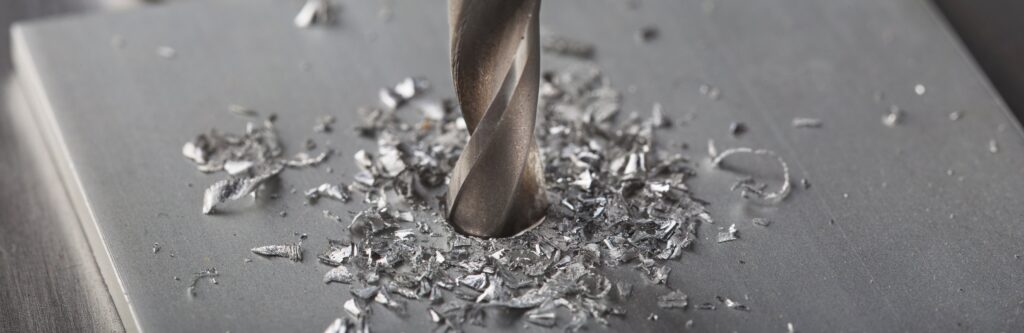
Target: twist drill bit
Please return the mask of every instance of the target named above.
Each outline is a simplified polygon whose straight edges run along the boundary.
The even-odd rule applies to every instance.
[[[539,14],[540,0],[507,0],[495,1],[449,0],[449,9],[452,75],[456,93],[470,137],[452,172],[447,201],[449,222],[462,233],[480,237],[502,237],[514,235],[542,221],[547,207],[542,169],[534,133],[539,82]]]

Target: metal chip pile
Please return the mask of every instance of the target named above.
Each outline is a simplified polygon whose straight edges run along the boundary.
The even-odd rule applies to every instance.
[[[205,190],[202,208],[203,214],[210,214],[214,212],[217,205],[233,200],[237,200],[248,195],[256,195],[258,189],[263,183],[277,175],[286,167],[298,168],[315,166],[323,162],[334,152],[327,148],[313,158],[307,152],[300,152],[292,159],[281,158],[284,149],[280,146],[273,122],[276,117],[271,116],[260,126],[253,123],[248,123],[244,134],[240,135],[220,132],[213,130],[205,134],[201,134],[183,146],[182,151],[183,155],[196,164],[199,171],[210,173],[224,171],[229,174],[229,178],[215,183]]]
[[[614,304],[629,297],[634,285],[605,276],[608,267],[629,266],[649,281],[645,288],[663,288],[666,296],[656,302],[665,309],[686,308],[687,295],[664,286],[672,269],[665,262],[680,257],[696,238],[696,224],[711,221],[703,205],[692,198],[685,181],[694,174],[691,163],[681,155],[658,146],[654,133],[671,125],[658,108],[651,117],[620,116],[621,96],[595,68],[583,67],[543,74],[540,109],[544,122],[537,134],[542,152],[551,205],[545,223],[513,238],[486,240],[463,236],[453,231],[442,218],[446,179],[467,139],[464,122],[450,102],[422,101],[416,96],[406,97],[408,108],[392,102],[389,95],[381,94],[383,107],[362,108],[363,123],[356,128],[362,136],[378,141],[377,153],[358,151],[353,158],[360,170],[347,188],[367,206],[348,223],[346,232],[318,256],[321,263],[336,267],[325,275],[323,282],[352,284],[352,300],[344,305],[351,318],[341,318],[330,326],[333,331],[364,328],[373,306],[405,314],[407,301],[429,303],[428,317],[442,329],[457,330],[465,324],[487,326],[489,316],[512,316],[531,325],[577,330],[591,323],[606,325],[610,316],[628,314]],[[397,114],[407,109],[420,109],[424,115],[418,123],[404,122]]]
[[[468,138],[465,123],[451,101],[430,101],[420,96],[429,86],[426,81],[409,79],[380,95],[382,106],[362,108],[357,134],[378,143],[377,152],[359,151],[352,156],[359,169],[350,183],[339,186],[327,183],[303,193],[311,202],[324,197],[344,201],[358,199],[367,206],[350,220],[325,210],[325,217],[344,228],[317,256],[320,263],[334,267],[322,278],[325,284],[351,284],[351,297],[342,307],[349,315],[332,323],[327,331],[369,330],[368,317],[377,309],[406,314],[407,302],[420,302],[429,306],[425,315],[442,330],[458,330],[466,324],[486,326],[493,318],[510,316],[524,324],[577,330],[589,325],[608,325],[608,316],[647,316],[615,306],[630,296],[634,288],[661,288],[663,296],[651,301],[669,312],[688,307],[687,295],[666,285],[671,271],[667,261],[677,259],[696,239],[697,224],[712,222],[703,204],[693,198],[685,182],[695,174],[692,163],[675,150],[660,146],[655,133],[672,125],[657,105],[649,117],[621,113],[621,94],[592,66],[544,73],[541,88],[539,139],[551,205],[545,223],[516,237],[486,240],[462,236],[451,229],[443,218],[447,177]],[[315,158],[304,155],[292,160],[284,159],[270,120],[261,127],[250,124],[244,135],[204,134],[184,146],[184,154],[204,172],[229,171],[233,176],[206,189],[203,212],[210,213],[217,204],[255,192],[265,180],[280,173],[285,166],[314,166],[331,153]],[[302,249],[295,244],[254,247],[254,253],[300,261]],[[614,267],[629,267],[649,282],[635,286],[625,280],[611,278],[605,273]],[[423,113],[415,123],[404,120],[412,109]],[[775,193],[752,192],[770,200]]]

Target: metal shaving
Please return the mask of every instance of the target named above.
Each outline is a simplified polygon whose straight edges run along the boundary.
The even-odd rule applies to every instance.
[[[325,274],[323,279],[324,283],[337,282],[346,284],[350,284],[353,280],[353,275],[349,271],[347,267],[343,266],[337,266],[329,271]]]
[[[820,119],[812,118],[806,118],[798,117],[792,119],[792,124],[791,122],[792,127],[797,128],[819,128],[824,124]]]
[[[247,171],[254,165],[252,161],[242,161],[230,160],[224,163],[224,170],[230,175],[237,175]]]
[[[311,203],[315,203],[320,197],[326,197],[343,202],[348,202],[350,199],[350,192],[343,187],[334,184],[324,183],[317,187],[308,190],[304,192],[305,196]]]
[[[278,257],[287,258],[298,263],[302,261],[302,250],[299,244],[288,244],[286,245],[273,245],[263,246],[251,249],[251,252],[266,257]]]
[[[228,105],[228,111],[233,114],[246,117],[258,117],[259,113],[256,111],[247,107],[235,104]]]
[[[994,154],[999,152],[999,148],[998,144],[996,140],[992,139],[993,140],[990,140],[988,144],[988,148],[989,152]]]
[[[737,229],[735,224],[732,224],[727,230],[721,231],[718,234],[716,239],[718,243],[733,241],[738,239],[737,234]]]
[[[882,117],[883,124],[889,127],[895,127],[901,123],[904,116],[904,111],[896,105],[892,105],[889,110],[889,112]]]
[[[415,97],[416,95],[429,89],[429,82],[421,78],[408,77],[401,81],[392,88],[382,88],[379,92],[379,98],[382,104],[388,109],[392,110],[396,109]]]
[[[727,307],[731,309],[743,311],[748,311],[749,309],[746,305],[736,302],[728,298],[724,298],[723,302],[726,306]]]
[[[307,0],[294,19],[294,23],[297,27],[306,28],[316,24],[325,24],[330,22],[330,4],[328,0]]]
[[[327,149],[314,157],[305,152],[301,152],[295,155],[294,159],[285,161],[285,165],[296,168],[303,167],[311,167],[316,166],[324,162],[329,156],[333,154],[333,150]]]
[[[595,51],[594,45],[589,43],[569,38],[564,36],[552,35],[548,35],[542,38],[542,50],[546,52],[563,56],[574,57],[582,59],[590,59],[594,57]]]
[[[345,244],[338,241],[334,241],[332,240],[329,245],[328,249],[319,255],[318,256],[319,262],[332,266],[339,266],[345,263],[348,259],[354,255],[356,250],[354,244]]]
[[[657,305],[662,308],[672,308],[685,309],[688,304],[688,296],[684,293],[678,290],[675,290],[667,294],[659,297],[657,301]]]
[[[589,190],[593,182],[593,178],[591,172],[588,170],[584,170],[586,171],[581,172],[575,181],[571,184],[579,187],[584,190]]]
[[[772,222],[768,219],[764,218],[753,218],[751,222],[755,225],[765,227],[769,226]]]
[[[253,123],[248,123],[244,134],[240,135],[224,133],[213,130],[206,134],[202,134],[184,145],[182,151],[183,155],[195,163],[199,171],[206,172],[217,172],[224,169],[224,164],[230,160],[241,161],[248,161],[258,164],[269,164],[280,156],[282,152],[272,121],[266,120],[261,127]]]
[[[748,199],[754,198],[766,204],[776,204],[784,200],[789,194],[791,190],[790,177],[790,172],[787,163],[773,151],[765,149],[757,149],[742,147],[728,149],[719,153],[714,147],[713,141],[709,141],[709,152],[712,167],[720,167],[725,158],[737,154],[752,154],[773,157],[778,161],[782,168],[783,174],[783,183],[777,191],[773,192],[765,192],[762,186],[758,185],[749,179],[742,180],[732,187],[735,190],[740,188],[742,197]]]
[[[379,92],[379,98],[382,104],[389,109],[396,109],[400,105],[402,101],[397,93],[392,90],[388,88],[382,88]]]
[[[189,295],[193,297],[197,295],[197,290],[198,282],[203,279],[210,279],[212,284],[217,284],[215,278],[220,275],[216,268],[210,268],[194,274],[192,279],[190,285],[187,290]]]
[[[407,101],[415,97],[419,93],[423,92],[429,89],[429,81],[421,78],[407,77],[398,83],[393,89],[395,93],[405,101]]]
[[[395,297],[390,295],[386,289],[383,289],[376,293],[375,297],[373,299],[374,303],[380,304],[389,309],[399,314],[404,314],[406,311],[406,302],[401,300],[396,299]]]
[[[443,318],[438,312],[431,308],[428,308],[428,314],[431,321],[435,323],[439,323],[443,320],[445,320]]]
[[[271,177],[275,176],[283,169],[278,165],[266,170],[261,173],[251,177],[237,177],[217,182],[210,186],[204,193],[204,197],[202,209],[202,214],[208,214],[212,213],[216,205],[224,202],[228,200],[236,200],[253,193],[261,184]]]
[[[363,312],[363,311],[356,303],[354,299],[349,299],[349,300],[345,302],[343,306],[346,311],[350,314],[355,317],[360,317]]]

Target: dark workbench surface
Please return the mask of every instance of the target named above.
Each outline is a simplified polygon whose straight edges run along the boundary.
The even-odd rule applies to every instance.
[[[702,79],[724,89],[722,102],[700,104],[699,129],[683,127],[682,138],[698,148],[707,137],[715,137],[721,146],[754,145],[776,149],[790,161],[797,178],[808,177],[814,185],[768,213],[777,222],[767,229],[746,231],[739,242],[714,245],[708,226],[694,254],[685,257],[672,273],[673,283],[699,300],[722,294],[750,296],[751,314],[688,312],[683,316],[697,318],[697,329],[782,330],[786,321],[811,332],[837,326],[848,331],[956,330],[1019,331],[1022,294],[1022,233],[1019,183],[1023,154],[1020,130],[981,77],[969,58],[949,50],[960,48],[933,8],[923,1],[902,1],[843,1],[795,6],[748,5],[716,2],[707,21],[672,22],[669,15],[645,14],[661,27],[663,40],[636,54],[611,47],[599,48],[600,61],[621,88],[634,83],[639,93],[629,99],[678,106],[697,97],[695,83]],[[0,331],[111,331],[121,327],[112,305],[63,192],[40,190],[54,187],[53,170],[36,154],[40,143],[26,142],[7,112],[0,112],[0,268],[0,299],[13,300],[0,302]],[[703,170],[694,190],[714,203],[712,210],[719,221],[745,221],[751,210],[724,188],[734,177]],[[883,128],[879,119],[887,103],[898,103],[910,112],[905,127]],[[634,68],[618,63],[627,59],[670,64],[672,57],[685,65],[666,73],[659,67]],[[824,129],[789,129],[788,121],[797,115],[824,119]],[[673,99],[644,81],[671,81],[680,75],[680,97]],[[728,138],[726,128],[734,120],[745,121],[752,131],[737,142]],[[560,32],[582,34],[588,23],[555,23]],[[999,138],[1002,150],[996,155],[986,151],[989,138]],[[702,41],[690,49],[658,50],[679,46],[679,39]],[[966,110],[964,119],[953,123],[944,115],[959,109]],[[912,86],[920,81],[929,88],[925,96],[914,96]],[[878,45],[851,57],[850,46]],[[887,94],[882,106],[873,100],[875,90]],[[1009,124],[1002,133],[989,124]],[[650,22],[628,22],[633,29]],[[762,24],[759,19],[786,23]],[[799,73],[775,69],[804,69]],[[29,9],[26,16],[43,12]]]
[[[94,9],[103,5],[95,0],[53,1],[13,0],[0,3],[0,26],[4,27],[4,33],[0,34],[0,76],[2,83],[0,110],[0,332],[110,332],[123,330],[106,287],[99,273],[80,226],[56,180],[54,171],[46,157],[39,154],[43,149],[42,143],[32,135],[24,135],[33,131],[23,123],[14,119],[10,110],[20,100],[12,99],[12,85],[9,36],[5,28],[14,21],[62,13]]]

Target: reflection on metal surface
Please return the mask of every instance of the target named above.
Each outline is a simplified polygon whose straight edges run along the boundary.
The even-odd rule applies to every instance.
[[[471,137],[452,171],[447,200],[449,221],[461,232],[479,237],[496,237],[511,236],[534,225],[542,219],[547,206],[543,185],[542,170],[534,134],[539,81],[539,0],[493,1],[483,2],[449,0],[452,75],[460,105]]]

